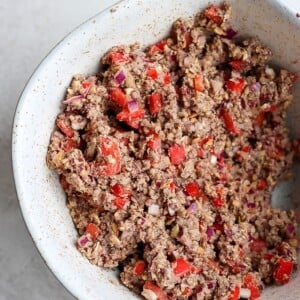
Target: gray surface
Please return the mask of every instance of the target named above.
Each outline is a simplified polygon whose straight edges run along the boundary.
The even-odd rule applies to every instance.
[[[1,151],[0,160],[0,229],[0,300],[12,300],[28,299],[32,300],[51,299],[69,300],[74,299],[56,279],[46,266],[35,247],[24,224],[20,211],[14,188],[11,167],[11,156],[10,151],[11,137],[11,125],[16,104],[19,96],[27,80],[35,68],[42,59],[56,43],[75,27],[104,8],[117,1],[114,0],[91,0],[87,1],[57,0],[48,1],[44,0],[0,0],[0,18],[1,22],[0,31],[0,81],[1,85],[0,108],[0,147]]]

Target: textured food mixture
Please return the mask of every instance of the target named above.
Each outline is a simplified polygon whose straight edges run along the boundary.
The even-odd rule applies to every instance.
[[[59,174],[60,182],[67,195],[67,205],[80,237],[77,242],[78,250],[94,264],[110,268],[119,267],[121,281],[128,287],[148,300],[179,299],[221,299],[258,298],[266,284],[287,284],[296,265],[297,247],[295,212],[271,208],[271,194],[278,181],[288,177],[293,159],[293,149],[285,122],[286,110],[292,100],[291,88],[297,76],[286,70],[275,70],[268,65],[272,52],[256,38],[239,39],[230,24],[231,7],[225,3],[221,7],[209,6],[192,20],[179,19],[174,23],[169,37],[143,50],[137,45],[113,47],[102,59],[103,68],[98,76],[75,75],[66,94],[64,111],[55,119],[57,127],[52,134],[47,156],[48,166]]]

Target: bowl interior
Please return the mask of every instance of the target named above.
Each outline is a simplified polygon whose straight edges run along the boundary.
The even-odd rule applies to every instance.
[[[16,112],[13,130],[13,166],[17,191],[26,224],[38,248],[48,265],[63,284],[77,297],[81,299],[138,299],[119,283],[116,272],[93,266],[76,250],[75,243],[77,235],[65,204],[65,196],[58,182],[56,175],[47,168],[45,158],[51,132],[53,130],[55,117],[62,110],[61,101],[73,75],[77,73],[92,74],[97,73],[99,58],[112,46],[118,44],[129,44],[138,41],[144,46],[153,43],[166,35],[173,21],[179,17],[189,17],[207,5],[208,1],[194,0],[151,0],[147,1],[125,0],[118,4],[114,10],[107,10],[94,17],[79,27],[55,47],[34,73],[23,92]],[[296,12],[282,7],[282,2],[259,0],[254,1],[240,0],[233,0],[234,14],[234,25],[242,35],[257,35],[274,51],[273,63],[287,67],[294,71],[300,72],[300,42],[299,35],[300,25],[295,16]],[[297,207],[296,195],[300,193],[299,171],[296,165],[295,176],[290,182],[281,183],[274,193],[273,200],[274,205],[284,207]],[[289,285],[277,288],[268,288],[261,299],[294,299],[300,296],[300,276],[299,271]],[[299,105],[300,86],[299,81],[295,90],[296,100],[288,115],[292,136],[300,136]]]

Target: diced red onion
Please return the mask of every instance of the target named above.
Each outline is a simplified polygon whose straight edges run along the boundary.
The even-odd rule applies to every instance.
[[[126,79],[126,77],[125,73],[123,69],[122,69],[114,76],[116,77],[114,77],[117,83],[120,84]]]
[[[63,101],[64,104],[70,104],[77,100],[79,100],[83,98],[83,95],[78,95],[74,96],[70,98]]]
[[[244,109],[246,109],[246,104],[244,99],[241,99],[241,107]]]
[[[236,31],[231,28],[229,28],[229,30],[228,28],[226,32],[226,36],[228,39],[232,39],[236,36],[237,32],[238,31]]]
[[[148,213],[155,216],[159,216],[160,212],[159,207],[159,205],[155,204],[151,204],[153,205],[150,205],[148,209]]]
[[[293,233],[295,230],[295,226],[291,224],[288,224],[287,229],[288,233]]]
[[[174,63],[177,59],[176,55],[173,54],[169,56],[170,60],[170,61],[174,61]]]
[[[156,184],[157,187],[159,188],[161,185],[161,181],[157,181]]]
[[[90,240],[89,239],[87,235],[84,235],[80,237],[77,242],[79,243],[77,244],[81,247],[85,247]]]
[[[207,285],[208,289],[213,289],[214,287],[214,283],[213,282],[209,282]]]
[[[252,202],[248,203],[247,202],[247,207],[250,208],[255,208],[256,206],[256,204]]]
[[[261,84],[258,82],[257,82],[251,85],[251,87],[252,91],[257,92],[261,89]]]
[[[132,100],[128,102],[128,108],[130,112],[133,112],[138,110],[139,109],[139,105],[137,101],[136,100]]]
[[[227,237],[231,237],[233,233],[231,229],[229,229],[225,231],[225,233]]]
[[[208,238],[211,238],[215,233],[214,229],[211,227],[207,227],[206,233]]]
[[[193,202],[194,203],[191,203],[188,209],[194,213],[197,213],[198,211],[198,207],[197,203]]]

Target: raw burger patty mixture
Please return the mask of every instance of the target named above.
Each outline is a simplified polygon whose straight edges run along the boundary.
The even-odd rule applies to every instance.
[[[76,75],[67,91],[64,110],[56,119],[57,128],[52,134],[47,156],[48,166],[59,174],[60,182],[67,195],[67,205],[80,237],[77,242],[78,250],[94,264],[110,268],[119,267],[121,281],[128,287],[148,300],[179,299],[257,299],[266,284],[287,284],[296,265],[296,220],[294,211],[284,211],[270,207],[271,194],[278,181],[287,177],[293,160],[293,151],[285,121],[286,110],[292,100],[291,88],[297,76],[286,70],[275,70],[268,65],[272,52],[256,38],[236,39],[235,32],[230,25],[231,7],[225,3],[221,7],[209,6],[192,20],[179,19],[174,23],[169,37],[142,51],[137,45],[113,47],[102,59],[102,69],[99,75],[87,77]]]

